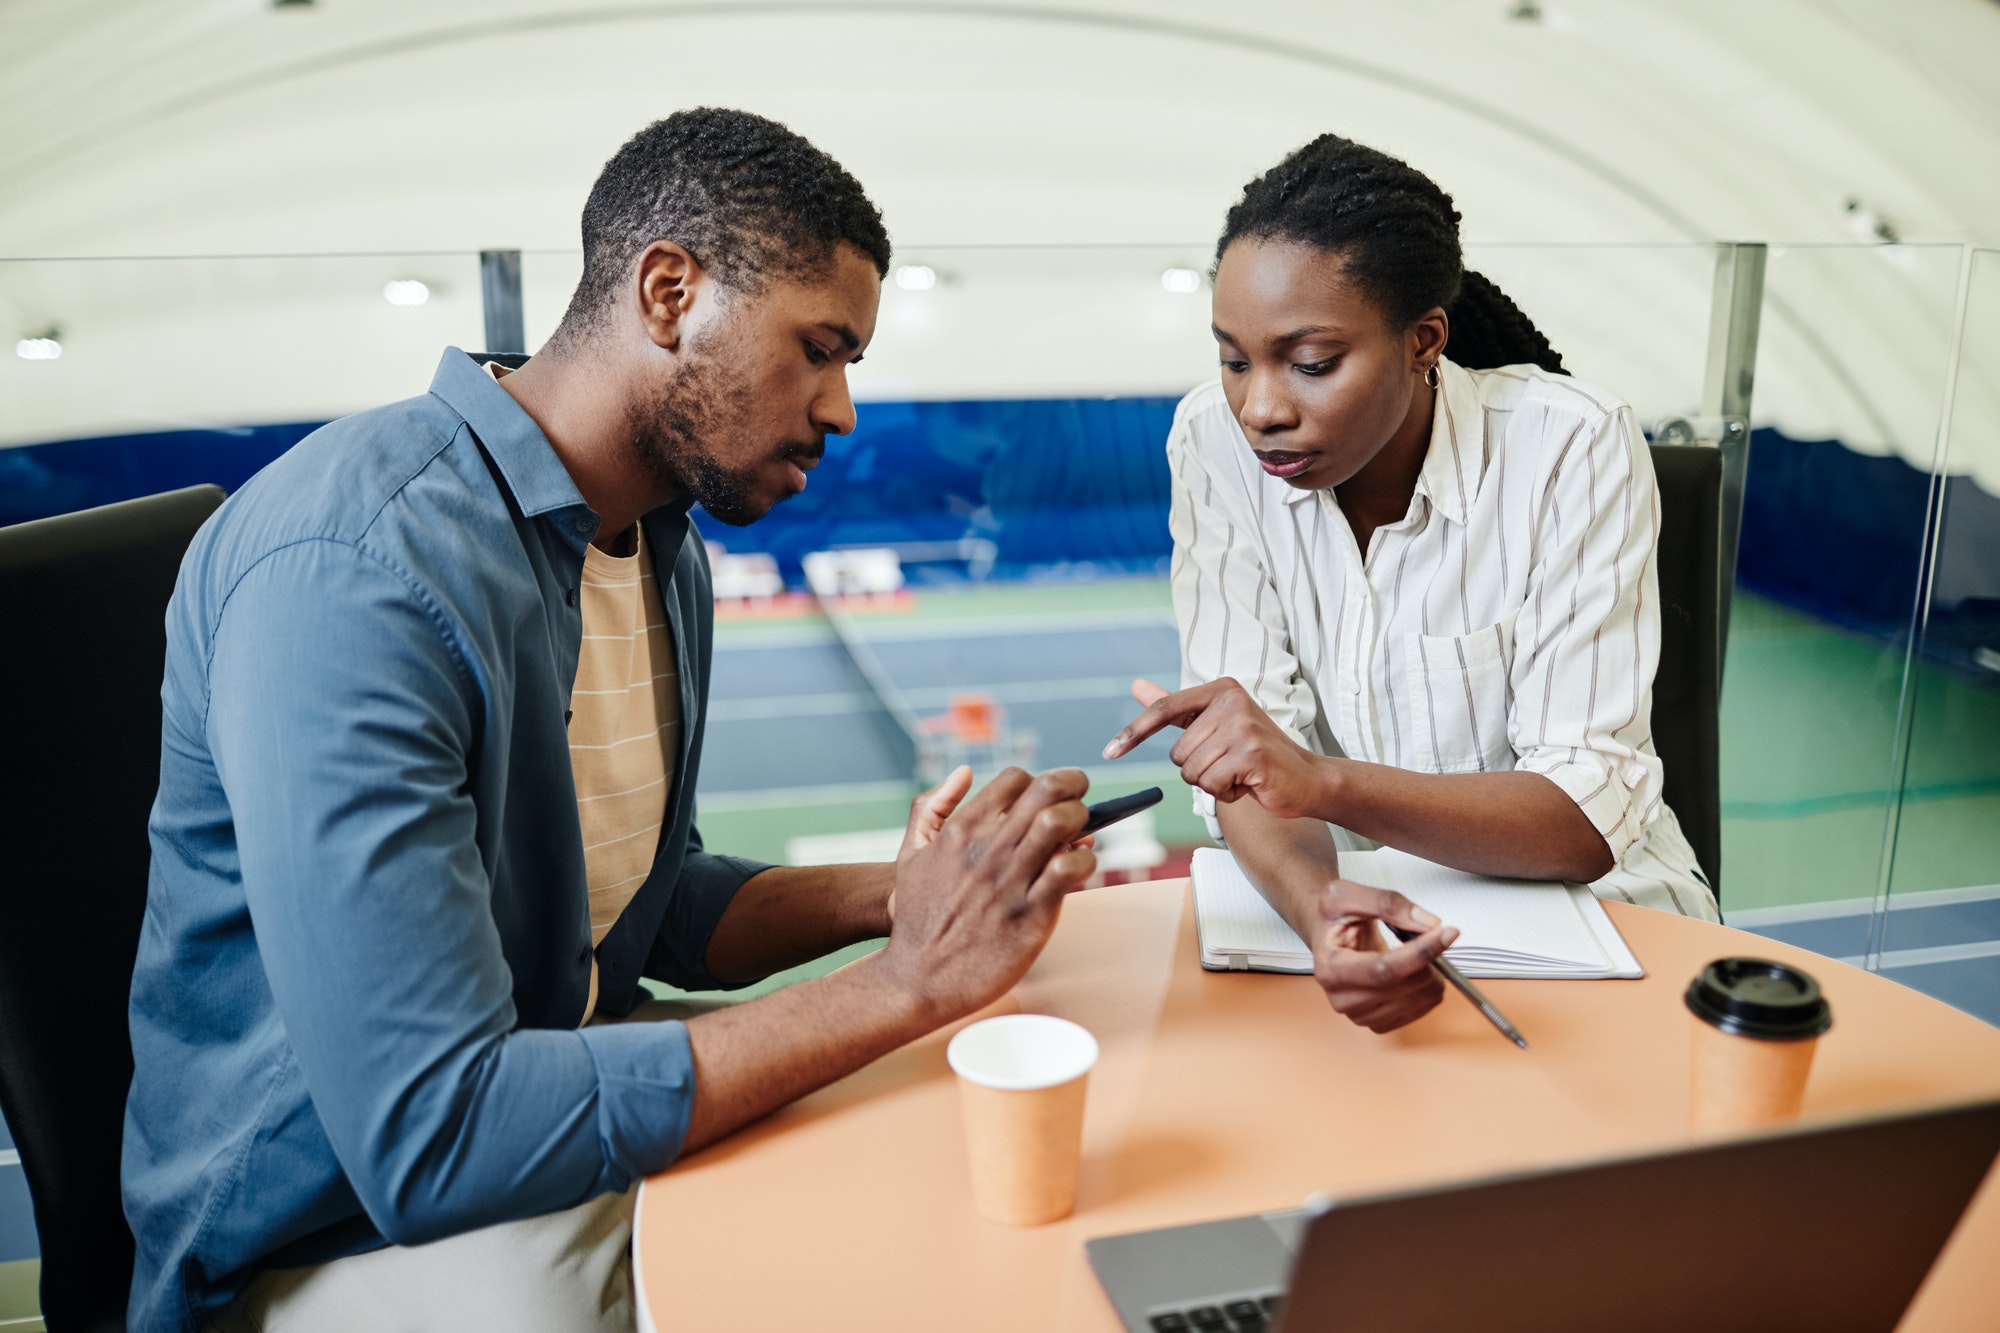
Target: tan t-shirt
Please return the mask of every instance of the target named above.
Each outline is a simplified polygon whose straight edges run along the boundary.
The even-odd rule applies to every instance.
[[[567,731],[584,848],[593,946],[601,943],[649,874],[656,854],[679,749],[681,718],[676,658],[657,578],[637,524],[618,543],[619,555],[608,554],[594,545],[586,547],[580,590],[582,636]],[[597,969],[593,958],[585,1022],[596,1012]],[[489,363],[497,380],[508,372]]]
[[[586,548],[580,593],[583,630],[568,730],[588,878],[593,945],[601,942],[652,869],[670,791],[680,723],[676,662],[656,577],[637,527],[624,539],[628,554],[610,555],[593,545]]]

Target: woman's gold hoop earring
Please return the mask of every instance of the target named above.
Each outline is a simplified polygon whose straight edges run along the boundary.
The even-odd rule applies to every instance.
[[[1436,362],[1426,367],[1423,376],[1426,386],[1432,389],[1438,388],[1440,384],[1440,376]]]

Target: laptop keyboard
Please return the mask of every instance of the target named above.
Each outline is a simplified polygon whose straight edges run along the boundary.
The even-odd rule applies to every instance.
[[[1218,1304],[1204,1304],[1177,1311],[1156,1312],[1149,1316],[1149,1326],[1156,1333],[1261,1333],[1274,1327],[1281,1297],[1275,1293],[1255,1300],[1240,1299]]]

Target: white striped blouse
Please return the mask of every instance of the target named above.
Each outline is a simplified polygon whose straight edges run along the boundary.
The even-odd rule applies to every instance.
[[[1217,381],[1192,391],[1179,405],[1167,446],[1172,475],[1173,594],[1182,643],[1182,687],[1229,675],[1249,689],[1271,716],[1313,751],[1441,775],[1521,769],[1545,775],[1572,797],[1606,839],[1617,865],[1591,888],[1599,895],[1712,920],[1718,913],[1685,836],[1662,798],[1662,772],[1650,731],[1652,681],[1660,653],[1656,550],[1659,510],[1649,455],[1629,407],[1605,392],[1527,365],[1472,372],[1442,360],[1430,448],[1405,517],[1378,530],[1362,553],[1332,490],[1302,491],[1261,471]],[[1336,843],[1350,851],[1376,845],[1336,827]],[[1196,807],[1216,833],[1212,799],[1197,790]]]

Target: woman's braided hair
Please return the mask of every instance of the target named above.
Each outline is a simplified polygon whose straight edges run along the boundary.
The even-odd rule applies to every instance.
[[[1450,326],[1448,354],[1459,365],[1477,369],[1524,363],[1566,374],[1560,358],[1529,318],[1486,277],[1463,268],[1458,231],[1460,217],[1449,194],[1400,159],[1329,133],[1314,139],[1246,186],[1241,201],[1228,211],[1216,261],[1238,239],[1291,241],[1339,253],[1347,276],[1380,305],[1393,327],[1406,327],[1435,306],[1446,310]]]

